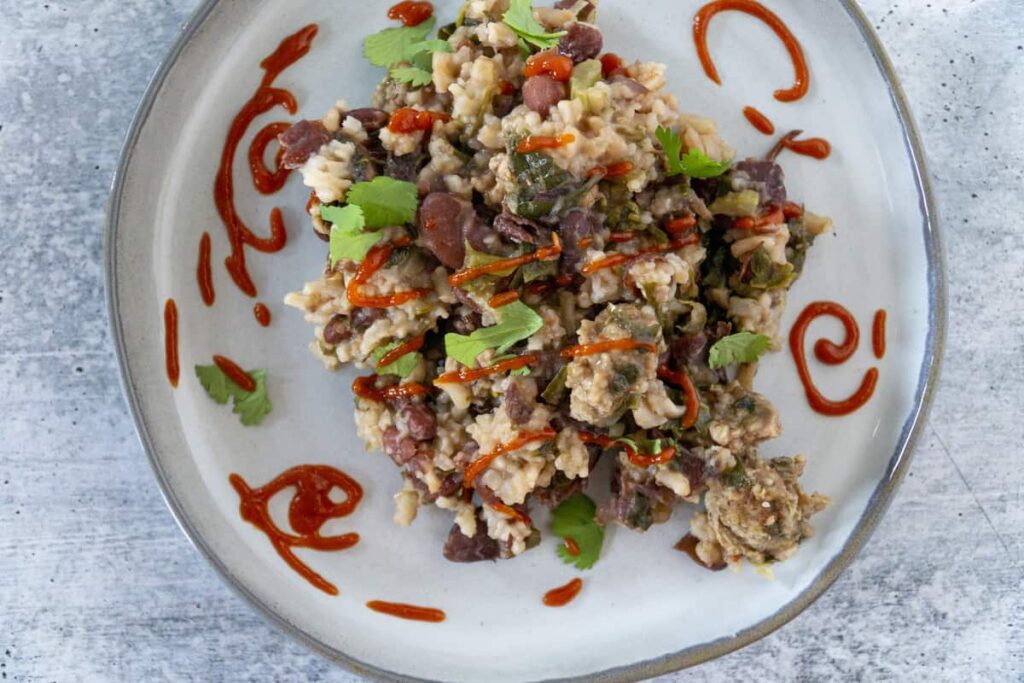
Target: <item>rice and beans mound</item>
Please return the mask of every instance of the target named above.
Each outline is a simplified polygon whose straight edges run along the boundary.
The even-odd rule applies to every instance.
[[[435,505],[455,515],[443,554],[453,562],[511,558],[538,544],[530,509],[552,506],[585,489],[598,462],[612,469],[610,491],[588,491],[598,502],[598,520],[644,531],[684,503],[700,561],[712,568],[747,560],[759,567],[788,558],[811,532],[808,520],[828,499],[801,490],[804,456],[763,460],[757,445],[781,433],[778,411],[751,387],[759,354],[779,347],[779,318],[814,238],[831,224],[788,199],[782,168],[771,160],[737,160],[711,121],[680,112],[678,100],[663,91],[665,66],[649,62],[626,63],[605,52],[593,2],[563,2],[552,8],[526,6],[534,27],[525,31],[510,18],[524,3],[514,0],[470,0],[455,23],[433,30],[433,22],[393,30],[390,74],[374,92],[371,107],[351,108],[341,101],[319,121],[302,121],[282,136],[284,164],[299,169],[312,194],[308,207],[314,230],[332,246],[324,274],[287,298],[316,330],[312,350],[331,371],[348,364],[371,371],[355,382],[357,429],[369,448],[385,452],[399,469],[402,485],[395,498],[395,522],[408,526],[422,505]]]

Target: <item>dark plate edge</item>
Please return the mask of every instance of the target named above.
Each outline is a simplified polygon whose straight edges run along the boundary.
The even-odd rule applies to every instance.
[[[937,387],[947,324],[945,262],[937,221],[935,203],[917,128],[891,62],[868,20],[853,0],[837,0],[861,31],[890,90],[890,95],[903,129],[903,138],[912,164],[920,197],[928,265],[929,295],[929,330],[913,408],[905,423],[885,477],[876,488],[861,518],[841,551],[798,597],[768,618],[736,634],[647,661],[573,678],[548,679],[553,683],[593,681],[603,683],[623,683],[671,673],[728,654],[766,636],[792,620],[824,593],[864,546],[886,510],[907,469]],[[123,392],[142,445],[159,484],[162,497],[182,531],[231,589],[248,601],[270,623],[314,651],[362,675],[385,681],[431,682],[426,679],[405,676],[374,667],[322,644],[272,610],[236,579],[198,535],[171,492],[146,427],[128,365],[117,295],[116,252],[117,220],[126,171],[141,129],[172,66],[220,0],[204,0],[184,26],[172,49],[154,75],[134,115],[115,171],[107,204],[103,250],[108,319],[118,362]]]

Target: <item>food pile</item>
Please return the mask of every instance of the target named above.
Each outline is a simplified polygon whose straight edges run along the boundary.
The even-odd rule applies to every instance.
[[[626,61],[604,51],[593,2],[562,2],[553,8],[531,7],[529,0],[470,0],[454,23],[437,28],[434,18],[383,31],[365,40],[366,57],[389,70],[367,109],[340,102],[319,121],[302,121],[282,135],[283,163],[299,170],[312,195],[308,206],[314,229],[330,246],[323,275],[286,299],[316,328],[312,349],[332,371],[348,364],[371,371],[354,382],[357,430],[370,448],[383,450],[402,472],[394,520],[407,526],[422,505],[435,505],[455,515],[443,554],[454,562],[515,557],[540,542],[529,512],[538,505],[557,506],[583,492],[599,460],[614,468],[610,492],[587,491],[597,502],[595,524],[615,523],[641,531],[666,520],[680,503],[694,503],[691,527],[700,561],[712,568],[746,559],[759,566],[786,559],[811,532],[808,520],[828,499],[803,492],[798,482],[805,458],[761,459],[756,448],[782,430],[776,409],[751,387],[759,356],[778,346],[779,317],[813,240],[831,224],[788,199],[781,166],[766,160],[736,160],[711,121],[680,113],[677,99],[664,92],[664,65]]]

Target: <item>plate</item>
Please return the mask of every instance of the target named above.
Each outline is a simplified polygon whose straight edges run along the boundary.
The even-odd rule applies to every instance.
[[[822,593],[866,541],[903,474],[936,378],[945,321],[942,259],[922,156],[907,107],[884,54],[860,11],[847,1],[793,0],[777,8],[804,47],[813,77],[808,96],[796,103],[778,103],[771,94],[792,81],[792,66],[780,42],[764,24],[739,13],[722,14],[712,24],[708,41],[724,83],[718,87],[702,74],[689,28],[699,1],[659,0],[642,4],[609,0],[600,9],[607,50],[670,65],[668,89],[679,97],[683,109],[710,116],[740,153],[762,155],[772,143],[742,119],[744,105],[757,106],[782,129],[799,128],[832,141],[833,155],[824,162],[788,154],[784,163],[791,195],[835,219],[836,231],[819,239],[802,278],[793,289],[782,330],[788,331],[802,308],[812,300],[833,299],[849,308],[865,331],[876,309],[888,310],[888,353],[876,361],[866,343],[850,361],[832,368],[810,361],[817,383],[833,397],[851,393],[868,367],[880,369],[878,389],[868,405],[845,419],[823,417],[809,408],[788,352],[764,361],[756,386],[780,408],[785,433],[762,450],[768,456],[805,452],[809,458],[804,487],[831,495],[835,504],[814,519],[817,534],[767,580],[753,571],[710,573],[671,548],[689,526],[685,512],[642,535],[614,528],[578,599],[557,611],[541,605],[542,594],[576,575],[554,555],[553,540],[511,562],[456,565],[444,561],[439,549],[452,520],[439,510],[424,510],[411,529],[392,526],[391,498],[399,485],[398,473],[385,455],[365,452],[354,433],[349,373],[328,374],[306,349],[312,331],[280,301],[321,269],[324,247],[311,232],[302,211],[307,195],[296,174],[276,196],[257,196],[244,174],[247,136],[235,161],[238,207],[257,232],[265,232],[270,208],[280,206],[290,233],[287,248],[274,256],[248,251],[252,277],[275,319],[265,330],[254,321],[252,300],[233,287],[221,263],[229,247],[211,195],[226,130],[263,75],[257,64],[287,35],[314,21],[321,26],[310,53],[276,80],[298,97],[300,118],[318,118],[339,96],[364,106],[382,73],[360,57],[363,36],[387,26],[384,4],[301,0],[253,3],[222,0],[201,5],[145,95],[126,143],[109,204],[106,255],[110,314],[130,409],[169,506],[188,537],[236,590],[291,636],[360,673],[381,678],[469,681],[573,679],[595,681],[635,680],[692,665],[748,644],[790,620]],[[363,541],[344,553],[297,550],[301,559],[340,588],[336,598],[317,590],[285,565],[262,533],[239,517],[239,498],[227,480],[234,471],[256,486],[300,462],[339,466],[363,484],[366,495],[354,515],[327,523],[324,533],[359,532]],[[266,371],[275,408],[260,428],[244,428],[227,408],[212,404],[191,372],[217,352]],[[169,297],[179,304],[181,384],[173,390],[164,371],[163,306]],[[400,620],[365,609],[371,599],[438,606],[449,615],[440,625]],[[216,305],[203,306],[195,281],[197,245],[204,230],[212,235]],[[838,323],[815,322],[809,338],[841,336]],[[249,135],[271,121],[291,118],[278,109],[258,118]],[[438,16],[455,16],[457,2],[437,2]],[[279,496],[271,508],[281,514],[287,496]]]

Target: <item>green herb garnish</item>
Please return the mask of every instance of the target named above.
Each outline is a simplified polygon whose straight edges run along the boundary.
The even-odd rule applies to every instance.
[[[544,326],[543,319],[532,309],[521,302],[515,301],[497,309],[498,324],[476,330],[469,335],[462,335],[451,333],[445,334],[445,344],[446,354],[468,367],[473,367],[477,356],[487,350],[496,349],[498,354],[503,353],[516,343],[531,336]]]
[[[560,504],[553,512],[551,525],[553,533],[563,538],[571,538],[579,549],[579,555],[572,555],[563,543],[557,549],[558,555],[568,564],[573,564],[579,569],[590,569],[599,558],[604,538],[604,527],[595,521],[596,505],[589,497],[581,493],[569,498]]]
[[[666,158],[666,175],[671,176],[684,174],[692,178],[711,178],[720,176],[730,168],[732,161],[715,162],[698,149],[691,149],[682,156],[682,141],[679,135],[670,129],[659,127],[656,131],[656,135],[664,150]]]
[[[503,22],[517,34],[521,40],[542,49],[548,49],[556,46],[562,36],[566,35],[567,31],[549,32],[534,18],[531,0],[511,0],[509,9],[503,16]]]
[[[417,26],[409,27],[387,28],[364,39],[363,54],[372,63],[377,66],[388,67],[402,61],[409,61],[417,52],[422,51],[419,46],[434,41],[427,41],[426,37],[434,27],[435,22],[433,18]]]
[[[752,363],[772,347],[772,339],[765,335],[746,332],[740,332],[721,339],[712,346],[709,353],[709,366],[714,370],[735,363]]]
[[[395,180],[386,176],[378,176],[371,181],[357,183],[348,190],[347,196],[348,206],[320,206],[321,218],[332,223],[330,235],[330,256],[332,269],[339,260],[345,259],[359,262],[363,260],[370,249],[381,240],[382,234],[373,230],[388,226],[410,223],[414,220],[418,202],[418,194],[414,183]]]
[[[418,193],[414,183],[396,180],[387,176],[378,176],[368,182],[361,182],[354,185],[347,191],[347,202],[361,208],[364,214],[366,227],[379,228],[413,222],[418,205]]]
[[[377,365],[382,358],[389,352],[396,348],[404,342],[401,341],[395,341],[388,344],[378,347],[371,352],[371,356],[376,366],[375,371],[377,375],[396,375],[401,378],[408,377],[416,368],[419,361],[422,356],[419,352],[412,352],[404,354],[388,365],[384,366]]]
[[[216,365],[201,366],[196,364],[195,371],[197,377],[209,396],[218,404],[225,404],[232,398],[234,405],[233,412],[239,415],[241,423],[247,426],[258,425],[271,410],[272,406],[267,394],[265,370],[260,369],[247,372],[248,376],[255,382],[256,388],[252,391],[246,391],[235,383]]]
[[[384,236],[378,232],[364,232],[365,221],[362,209],[354,204],[342,207],[321,205],[320,214],[323,219],[332,222],[330,234],[330,261],[332,269],[339,260],[345,259],[359,262],[363,260],[368,252]]]
[[[422,68],[414,66],[408,67],[397,67],[389,70],[389,75],[397,82],[410,84],[415,87],[422,87],[431,83],[433,79],[432,72]]]

